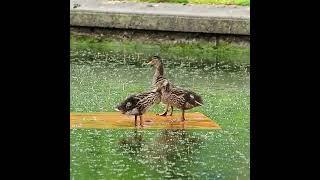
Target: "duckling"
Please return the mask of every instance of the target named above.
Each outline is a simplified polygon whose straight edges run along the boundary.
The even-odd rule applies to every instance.
[[[198,95],[194,92],[180,88],[172,88],[170,83],[168,81],[164,81],[163,85],[161,88],[161,101],[169,106],[173,106],[177,108],[182,110],[182,121],[185,121],[185,110],[191,109],[198,106],[202,106],[203,102],[202,97]]]
[[[160,102],[161,95],[160,92],[154,92],[150,91],[152,92],[146,92],[135,94],[130,96],[116,107],[116,110],[122,112],[122,114],[133,115],[135,116],[135,126],[137,126],[137,116],[141,117],[140,118],[140,126],[143,127],[143,122],[142,115],[151,107],[155,104]]]
[[[153,91],[159,91],[163,85],[164,82],[169,82],[171,87],[175,87],[169,80],[164,77],[164,69],[163,64],[160,57],[158,56],[153,56],[149,58],[149,62],[146,64],[153,65],[155,68],[155,72],[153,77],[152,84]],[[166,116],[168,111],[169,106],[167,103],[165,111],[161,114],[156,114],[162,116]],[[170,116],[172,116],[173,110],[173,106],[170,106],[171,110]]]

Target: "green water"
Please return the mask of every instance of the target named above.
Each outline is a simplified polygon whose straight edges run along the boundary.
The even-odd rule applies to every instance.
[[[95,129],[70,129],[71,166],[70,173],[71,179],[192,179],[249,179],[250,175],[249,126],[250,95],[249,86],[250,74],[243,68],[236,68],[226,65],[219,69],[217,63],[201,62],[194,64],[182,61],[178,63],[171,59],[164,59],[166,76],[177,85],[194,90],[204,98],[205,106],[192,109],[186,112],[198,111],[213,119],[221,126],[223,130],[151,130]],[[101,53],[88,50],[72,49],[71,54],[71,101],[70,112],[97,112],[112,111],[117,104],[130,94],[144,91],[150,87],[154,70],[149,66],[143,64],[145,58],[123,54]],[[157,105],[150,111],[157,112],[162,112],[164,106]],[[174,113],[181,113],[176,109]]]

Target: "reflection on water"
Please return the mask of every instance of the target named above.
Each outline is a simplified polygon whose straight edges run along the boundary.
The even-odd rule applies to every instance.
[[[71,129],[71,177],[78,179],[132,179],[161,178],[175,179],[180,178],[203,179],[234,179],[236,176],[239,179],[249,179],[249,154],[243,154],[241,142],[232,142],[232,136],[229,132],[217,130],[196,130],[174,129],[154,130],[134,129],[136,130],[114,129]]]
[[[190,134],[187,130],[183,129],[165,129],[159,132],[155,138],[148,142],[143,138],[143,130],[139,132],[136,128],[131,135],[125,138],[120,139],[119,143],[121,150],[125,152],[126,155],[133,157],[134,160],[143,164],[148,164],[149,169],[157,172],[164,177],[171,178],[188,177],[192,177],[191,170],[193,156],[198,155],[194,153],[199,149],[200,142],[204,140],[201,137]]]
[[[139,156],[141,152],[142,146],[145,142],[145,141],[143,138],[143,131],[138,132],[138,129],[134,129],[133,131],[133,135],[130,134],[130,136],[126,137],[120,139],[119,144],[120,146],[125,152],[134,157]]]
[[[165,177],[171,178],[188,177],[192,177],[191,170],[192,161],[193,157],[198,150],[201,141],[200,137],[196,136],[192,136],[189,132],[184,129],[167,129],[162,131],[156,139],[153,145],[151,156],[159,158],[154,161],[154,165],[157,170],[157,172],[162,171]],[[163,166],[158,166],[160,164]]]

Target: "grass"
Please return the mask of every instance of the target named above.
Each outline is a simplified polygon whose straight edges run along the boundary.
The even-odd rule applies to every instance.
[[[174,59],[178,63],[184,62],[197,63],[200,61],[214,64],[218,63],[222,64],[239,65],[249,65],[250,59],[250,49],[246,47],[242,47],[226,43],[220,43],[219,45],[215,45],[209,42],[181,43],[177,43],[173,44],[171,43],[145,42],[125,40],[121,41],[112,39],[104,38],[102,39],[97,37],[91,36],[75,35],[71,35],[70,43],[72,48],[77,49],[89,49],[93,51],[102,52],[108,52],[109,54],[118,53],[130,55],[134,56],[138,56],[142,59],[144,59],[151,55],[155,54],[159,55],[165,59]]]
[[[202,4],[219,5],[234,5],[245,6],[249,6],[250,4],[250,0],[134,0],[132,1],[144,2],[161,3],[180,3],[189,4],[187,3],[194,4]]]

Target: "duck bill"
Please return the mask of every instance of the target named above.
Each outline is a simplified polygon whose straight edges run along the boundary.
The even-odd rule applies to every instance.
[[[201,106],[203,106],[203,104],[197,101],[195,101],[195,103]]]

